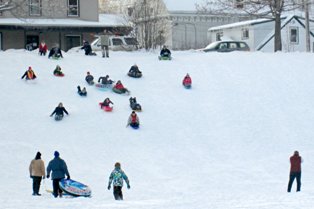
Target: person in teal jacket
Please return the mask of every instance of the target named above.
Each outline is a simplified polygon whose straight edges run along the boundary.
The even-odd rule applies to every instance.
[[[127,176],[121,168],[121,165],[118,161],[117,163],[116,161],[114,170],[112,171],[109,178],[108,189],[109,191],[111,187],[111,184],[113,184],[113,193],[115,200],[123,200],[122,188],[123,186],[123,180],[126,182],[128,190],[130,187],[129,181]]]

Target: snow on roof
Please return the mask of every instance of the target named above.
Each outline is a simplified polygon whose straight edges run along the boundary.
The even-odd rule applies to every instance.
[[[170,11],[196,11],[195,3],[196,5],[196,3],[200,4],[201,2],[201,0],[179,0],[181,1],[175,0],[164,0],[164,2],[169,12]]]
[[[72,19],[68,18],[62,19],[53,18],[49,19],[32,19],[10,18],[0,18],[0,25],[5,25],[26,26],[55,26],[74,27],[78,26],[91,27],[98,27],[119,26],[128,26],[129,24],[127,20],[121,16],[117,15],[109,14],[100,14],[99,17],[99,21],[90,21],[78,19]]]
[[[243,21],[229,24],[213,27],[212,27],[208,29],[209,31],[220,30],[228,28],[240,27],[241,26],[253,25],[259,23],[265,22],[272,21],[272,19],[262,18],[261,19],[251,20]]]

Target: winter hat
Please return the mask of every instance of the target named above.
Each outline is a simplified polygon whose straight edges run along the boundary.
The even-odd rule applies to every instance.
[[[35,157],[36,161],[38,159],[41,159],[41,153],[39,152],[38,151]]]
[[[55,151],[54,154],[55,157],[59,157],[59,155],[60,155],[58,151]]]
[[[115,163],[115,168],[121,168],[121,164],[118,162]]]
[[[28,70],[31,70],[33,68],[30,66],[29,65]]]

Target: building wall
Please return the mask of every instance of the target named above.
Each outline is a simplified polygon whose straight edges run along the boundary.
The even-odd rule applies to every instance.
[[[219,15],[201,15],[195,12],[171,12],[170,15],[170,19],[172,22],[172,36],[170,37],[172,40],[167,42],[173,50],[183,50],[203,48],[213,41],[211,36],[208,33],[208,28],[221,25],[227,24],[244,20],[248,20],[248,17],[242,16],[227,17]]]
[[[74,18],[87,20],[94,21],[98,21],[98,0],[79,0],[79,17],[72,17],[68,16],[68,0],[42,0],[42,9],[40,15],[29,15],[29,0],[12,0],[21,6],[18,7],[10,11],[4,11],[0,18],[12,18],[16,17],[23,18]]]

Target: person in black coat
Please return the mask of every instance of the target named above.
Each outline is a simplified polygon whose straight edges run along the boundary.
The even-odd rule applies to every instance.
[[[109,80],[109,75],[104,76],[106,77],[101,76],[103,77],[99,77],[98,82],[99,83],[106,85],[108,85],[109,83],[109,85],[114,83],[114,80],[113,82],[110,78]]]
[[[57,58],[61,58],[59,57],[63,58],[63,56],[61,50],[58,46],[54,47],[50,50],[48,57],[49,59],[50,57]]]
[[[160,53],[160,56],[163,57],[169,57],[170,58],[171,57],[171,53],[169,49],[164,45]]]
[[[83,46],[80,48],[85,50],[85,55],[91,55],[92,54],[92,50],[91,46],[88,41],[84,41]]]
[[[67,115],[69,114],[65,108],[64,108],[62,103],[59,103],[59,104],[55,109],[50,116],[51,118],[55,113],[55,120],[62,120],[63,117],[65,112]]]
[[[93,79],[94,81],[94,77],[89,73],[91,72],[87,72],[87,74],[85,78],[86,82],[90,85],[93,85],[94,83]]]
[[[105,107],[109,107],[111,103],[112,104],[114,103],[108,98],[106,98],[103,102],[102,104],[101,102],[101,108]]]

